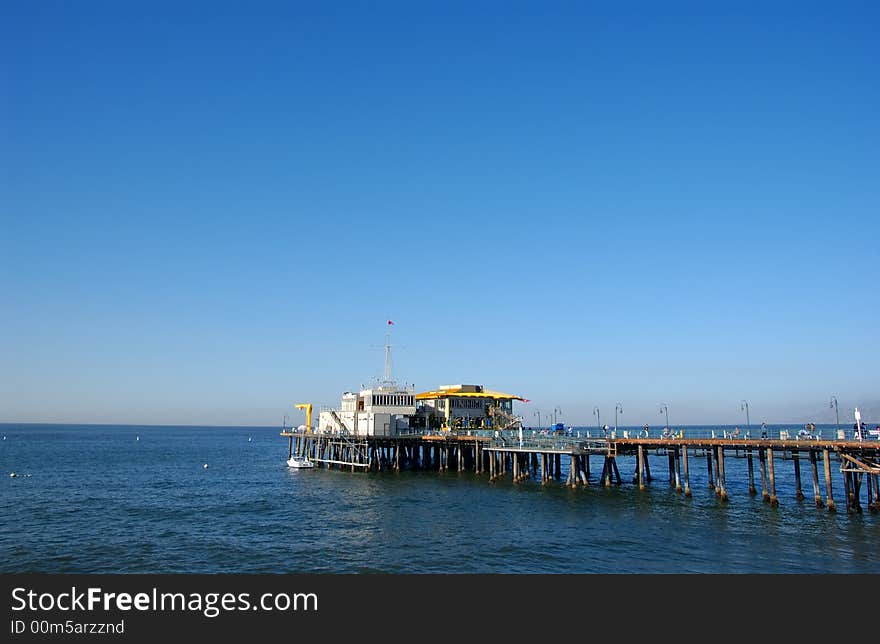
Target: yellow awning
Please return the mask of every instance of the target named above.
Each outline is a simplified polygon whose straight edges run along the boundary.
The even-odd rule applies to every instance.
[[[436,391],[429,391],[416,394],[416,400],[421,400],[436,399],[458,397],[469,397],[500,400],[504,399],[509,400],[517,400],[527,402],[527,399],[514,395],[496,391],[484,390],[481,392],[463,392],[456,390],[440,390]]]

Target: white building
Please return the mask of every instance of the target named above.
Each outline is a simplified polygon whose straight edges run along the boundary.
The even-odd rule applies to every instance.
[[[342,396],[340,409],[324,409],[320,410],[318,431],[328,433],[339,433],[363,436],[395,436],[402,430],[410,429],[410,418],[416,414],[415,393],[414,389],[401,388],[392,382],[387,382],[375,388],[364,389],[357,393],[345,392]]]
[[[391,377],[390,333],[386,345],[386,359],[384,380],[374,388],[363,388],[358,393],[346,392],[342,395],[340,408],[322,408],[319,415],[317,431],[323,433],[363,436],[394,436],[411,429],[508,429],[521,426],[521,421],[513,415],[513,400],[529,402],[522,397],[486,389],[481,385],[442,385],[436,390],[416,394],[414,387],[400,387]]]

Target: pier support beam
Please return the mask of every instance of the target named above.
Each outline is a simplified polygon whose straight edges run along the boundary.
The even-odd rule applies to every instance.
[[[646,489],[644,473],[644,447],[640,444],[637,449],[638,454],[637,457],[637,471],[639,490],[643,491]]]
[[[836,512],[836,506],[833,499],[832,482],[830,463],[830,453],[827,448],[823,450],[823,462],[825,478],[826,498],[826,504],[829,512]]]
[[[722,502],[728,502],[728,495],[726,489],[725,455],[723,446],[719,445],[718,448],[717,466],[718,470],[718,479],[719,495]]]
[[[849,514],[853,513],[853,494],[851,484],[851,478],[849,472],[842,472],[844,483],[844,494],[845,496],[847,513]]]
[[[874,474],[874,512],[880,512],[880,474]]]
[[[675,455],[673,450],[667,447],[668,467],[669,482],[670,486],[675,485]]]
[[[762,488],[762,498],[764,502],[769,503],[770,499],[767,487],[767,477],[766,454],[766,447],[759,447],[759,461],[761,478]]]
[[[864,472],[851,472],[854,490],[854,509],[858,514],[863,512],[860,500],[860,492],[864,476]]]
[[[684,493],[686,497],[691,497],[692,495],[689,482],[689,474],[688,451],[687,445],[683,445],[681,454],[684,479]]]
[[[614,475],[616,479],[616,485],[620,485],[622,482],[619,470],[616,461],[616,457],[611,457],[611,463],[613,470]]]
[[[813,487],[815,504],[817,508],[823,508],[824,504],[821,497],[821,493],[819,483],[817,460],[816,451],[810,448],[809,453],[809,458],[811,469]]]
[[[586,454],[579,457],[579,464],[581,480],[584,486],[589,486],[589,465],[588,467],[589,458]]]
[[[768,473],[770,486],[770,502],[772,508],[778,506],[778,499],[776,494],[773,452],[772,448],[768,447],[767,450]]]
[[[847,471],[843,473],[844,477],[847,500],[847,509],[848,513],[862,513],[862,509],[860,501],[860,490],[863,476],[862,472]]]
[[[749,494],[755,496],[757,493],[755,486],[753,454],[751,449],[749,449],[747,451],[748,474],[749,488]]]
[[[708,473],[708,490],[714,490],[715,486],[713,476],[713,460],[712,453],[713,451],[711,447],[706,448],[707,467]]]
[[[792,450],[792,457],[794,466],[796,489],[796,497],[798,501],[804,500],[804,495],[802,491],[800,461],[799,450]]]
[[[681,474],[681,464],[680,449],[677,445],[674,449],[675,482],[676,493],[682,493]]]

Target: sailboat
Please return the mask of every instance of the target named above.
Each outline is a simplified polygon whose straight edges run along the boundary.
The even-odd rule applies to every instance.
[[[293,456],[288,459],[287,463],[289,467],[298,469],[309,468],[314,468],[314,463],[309,460],[307,456]]]
[[[287,461],[287,465],[292,468],[299,469],[314,468],[315,466],[313,462],[304,454],[300,455],[294,455],[289,451],[289,457]],[[312,408],[311,404],[297,405],[297,407],[306,409],[307,417],[307,425],[301,425],[296,429],[301,432],[309,433],[309,429],[311,424],[311,414]]]

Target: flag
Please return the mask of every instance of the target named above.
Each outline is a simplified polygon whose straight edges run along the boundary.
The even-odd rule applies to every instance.
[[[392,320],[388,320],[388,325],[392,325],[394,324]]]

